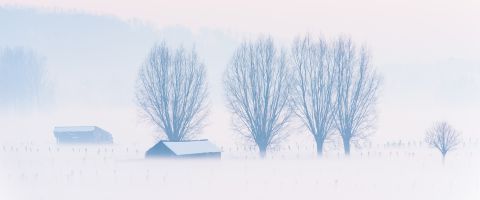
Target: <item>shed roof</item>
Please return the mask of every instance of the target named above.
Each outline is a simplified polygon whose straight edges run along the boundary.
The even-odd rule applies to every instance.
[[[65,126],[61,127],[56,127],[54,128],[54,132],[90,132],[95,130],[96,128],[96,126]]]
[[[162,141],[164,144],[166,146],[171,150],[177,155],[199,154],[200,153],[212,153],[221,152],[221,150],[216,146],[207,140],[191,140],[193,141],[177,142]]]

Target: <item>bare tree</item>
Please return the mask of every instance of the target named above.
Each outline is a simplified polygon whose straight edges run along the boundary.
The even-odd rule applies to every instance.
[[[8,47],[0,49],[0,106],[10,109],[15,108],[31,108],[39,105],[45,101],[45,98],[52,98],[46,96],[50,93],[49,83],[46,78],[46,70],[44,64],[44,59],[36,54],[33,50],[21,47]]]
[[[271,38],[261,38],[256,41],[243,42],[235,51],[230,64],[227,69],[224,80],[227,99],[229,107],[234,115],[234,128],[242,135],[257,145],[261,158],[265,157],[267,149],[273,144],[276,144],[287,136],[283,130],[286,126],[291,114],[289,103],[289,84],[287,66],[285,55],[283,52],[278,52]]]
[[[354,45],[350,38],[340,37],[334,42],[333,57],[333,64],[335,68],[336,80],[336,126],[339,132],[343,142],[345,154],[350,155],[350,145],[351,141],[357,141],[361,139],[365,139],[368,135],[368,131],[372,128],[375,117],[375,109],[377,97],[377,92],[380,80],[379,76],[371,69],[369,62],[369,55],[367,49],[363,47],[359,49]]]
[[[313,136],[315,140],[317,149],[317,154],[321,157],[323,150],[323,145],[325,140],[329,138],[335,127],[335,98],[334,94],[335,90],[335,76],[333,68],[332,55],[326,40],[322,39],[314,41],[308,36],[301,38],[297,38],[294,42],[292,50],[292,60],[295,73],[295,86],[292,92],[295,112]]]
[[[139,74],[139,84],[137,90],[137,100],[147,118],[163,131],[170,141],[180,141],[188,139],[195,135],[202,126],[204,118],[206,114],[206,100],[207,92],[206,88],[204,64],[200,62],[194,49],[189,53],[182,48],[174,50],[167,47],[165,43],[159,43],[154,46],[142,67]]]
[[[442,163],[444,163],[445,157],[448,152],[454,150],[460,143],[461,142],[460,135],[456,130],[447,123],[445,122],[438,122],[434,124],[434,125],[431,129],[427,130],[425,138],[425,142],[433,148],[437,149],[441,152],[442,156]]]

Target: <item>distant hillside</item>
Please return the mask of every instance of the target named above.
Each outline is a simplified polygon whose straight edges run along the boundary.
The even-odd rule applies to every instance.
[[[214,73],[217,77],[222,71],[230,56],[228,50],[233,48],[233,40],[221,32],[206,30],[193,34],[190,30],[180,27],[171,27],[159,29],[140,22],[126,22],[111,16],[105,16],[66,12],[48,12],[39,10],[23,8],[0,8],[0,24],[4,26],[0,30],[0,47],[12,47],[21,46],[33,50],[38,54],[46,58],[45,63],[49,76],[52,80],[56,96],[56,102],[61,105],[76,106],[83,104],[102,106],[109,105],[131,105],[133,100],[135,82],[138,69],[150,48],[156,41],[165,40],[171,45],[185,45],[190,46],[195,43],[196,48],[209,69],[209,73]]]

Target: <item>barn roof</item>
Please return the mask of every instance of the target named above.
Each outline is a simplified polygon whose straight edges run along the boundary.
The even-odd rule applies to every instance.
[[[53,133],[58,143],[66,143],[70,144],[75,143],[94,143],[98,144],[101,143],[105,144],[109,144],[113,143],[113,139],[111,134],[100,128],[96,126],[64,126],[62,127],[54,127]]]
[[[207,140],[191,140],[193,141],[177,142],[162,141],[165,146],[166,146],[177,155],[199,154],[200,153],[210,153],[221,152],[221,150],[216,146]]]
[[[90,132],[95,130],[96,128],[96,126],[64,126],[62,127],[56,127],[54,128],[54,132],[86,132]]]

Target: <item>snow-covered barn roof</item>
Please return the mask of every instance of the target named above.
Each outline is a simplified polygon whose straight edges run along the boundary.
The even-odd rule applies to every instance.
[[[89,132],[93,131],[98,127],[94,126],[64,126],[62,127],[54,127],[54,132]]]
[[[97,144],[100,143],[107,144],[113,143],[113,139],[112,135],[108,132],[96,126],[58,126],[54,128],[53,132],[58,144],[59,142],[60,144],[67,143],[69,144],[74,143],[93,143]]]
[[[164,145],[168,147],[171,150],[177,155],[199,154],[200,153],[210,153],[221,152],[221,150],[216,146],[207,140],[191,140],[193,141],[180,142],[176,142],[162,141]]]

